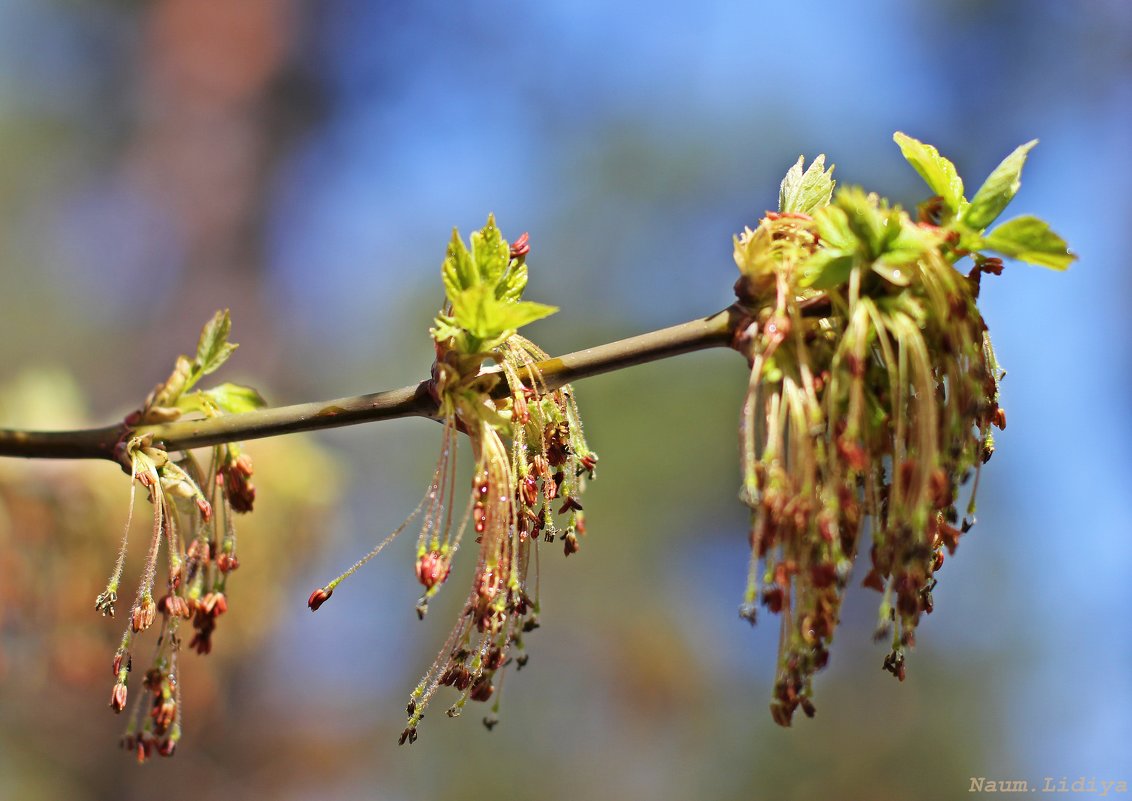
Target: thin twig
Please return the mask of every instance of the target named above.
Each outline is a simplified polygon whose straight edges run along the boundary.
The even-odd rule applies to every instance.
[[[320,429],[413,416],[432,418],[437,414],[437,404],[431,392],[429,379],[410,387],[334,400],[268,408],[242,414],[130,428],[123,423],[94,429],[51,432],[0,430],[0,456],[67,459],[89,458],[118,460],[119,445],[132,435],[152,434],[154,442],[172,451]],[[538,367],[548,390],[584,378],[701,349],[729,346],[736,331],[751,317],[737,304],[711,316],[538,362]]]

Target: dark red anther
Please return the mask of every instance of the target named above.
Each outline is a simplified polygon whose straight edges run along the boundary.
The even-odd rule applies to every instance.
[[[126,684],[119,683],[114,685],[110,705],[116,713],[120,713],[125,707],[128,693]]]
[[[326,602],[332,595],[333,589],[318,588],[312,592],[308,600],[308,606],[312,612],[318,610],[322,604]]]
[[[494,570],[485,567],[477,580],[477,593],[479,597],[485,601],[490,601],[494,599],[498,592]]]
[[[166,615],[183,619],[188,619],[192,617],[192,612],[187,601],[181,596],[171,594],[165,596],[161,601],[160,606],[162,610]]]
[[[950,553],[953,554],[958,544],[962,532],[954,527],[942,521],[939,526],[939,535],[942,542]]]
[[[862,582],[863,586],[873,589],[879,592],[883,592],[885,588],[885,584],[884,580],[878,571],[875,568],[870,570]]]
[[[211,638],[212,629],[201,630],[196,633],[190,643],[189,648],[202,656],[210,653],[212,649]]]
[[[935,508],[940,509],[949,506],[952,501],[953,492],[946,472],[941,468],[937,468],[930,474],[930,492],[933,504]]]
[[[212,592],[205,595],[201,600],[200,609],[206,615],[214,618],[218,617],[226,612],[228,608],[225,594],[221,592]]]
[[[762,603],[773,613],[779,613],[783,607],[784,595],[783,590],[775,586],[764,591],[762,598]]]
[[[858,472],[864,471],[868,463],[867,455],[862,445],[858,442],[849,440],[843,436],[836,439],[836,446],[839,454],[851,469]]]
[[[800,699],[800,704],[805,715],[809,718],[813,718],[815,714],[815,706],[809,698],[804,697]]]
[[[147,629],[155,620],[157,608],[155,602],[150,598],[146,598],[139,603],[131,612],[131,628],[133,632],[138,633]]]
[[[506,660],[506,656],[502,649],[496,647],[489,650],[485,656],[484,661],[485,669],[494,671],[502,667]]]
[[[523,502],[526,506],[533,507],[537,503],[538,487],[536,479],[532,476],[528,476],[522,480],[520,487],[520,492]]]
[[[468,688],[471,683],[471,673],[465,666],[460,666],[455,670],[457,671],[453,685],[461,692]]]
[[[811,567],[811,578],[815,587],[823,589],[831,586],[836,582],[837,574],[836,568],[834,564],[827,562],[826,563],[816,564]]]
[[[838,529],[837,523],[833,515],[824,511],[819,517],[818,522],[818,528],[820,536],[827,542],[833,543]]]
[[[166,699],[155,704],[151,710],[150,714],[159,730],[164,731],[172,724],[176,716],[177,707],[175,701],[171,699]]]
[[[487,701],[492,695],[494,691],[494,687],[490,680],[487,676],[480,676],[473,684],[469,693],[469,697],[474,701],[483,702]]]
[[[521,425],[525,425],[529,422],[530,418],[528,406],[525,398],[525,394],[521,392],[517,392],[512,397],[513,419]]]
[[[570,511],[581,511],[583,508],[573,496],[567,496],[563,504],[558,510],[558,514],[561,515],[565,514]]]

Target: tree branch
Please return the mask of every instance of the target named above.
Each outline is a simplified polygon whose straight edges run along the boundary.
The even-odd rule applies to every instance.
[[[0,429],[0,456],[63,459],[96,458],[118,460],[118,445],[130,436],[152,434],[154,441],[170,451],[210,446],[222,443],[413,416],[434,418],[438,409],[429,387],[429,379],[412,386],[354,397],[263,409],[248,413],[131,428],[122,423],[101,428],[70,431],[42,432]],[[537,365],[549,390],[580,379],[697,350],[730,345],[737,330],[751,318],[738,303],[711,316],[542,361]]]

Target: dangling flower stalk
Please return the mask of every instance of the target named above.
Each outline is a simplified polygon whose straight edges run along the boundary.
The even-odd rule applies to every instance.
[[[171,757],[182,733],[178,654],[182,643],[178,631],[181,621],[192,620],[194,635],[189,647],[202,655],[210,652],[217,620],[227,609],[226,587],[228,575],[239,566],[232,514],[251,510],[255,495],[251,461],[235,443],[213,446],[208,470],[204,472],[190,451],[172,455],[154,443],[153,434],[130,437],[120,443],[119,458],[131,475],[130,509],[120,551],[106,589],[96,598],[96,610],[113,617],[125,558],[136,483],[146,488],[153,511],[152,533],[129,619],[113,661],[114,682],[110,706],[118,713],[125,709],[136,638],[152,626],[160,612],[161,623],[154,655],[143,682],[149,696],[137,695],[121,744],[143,761],[155,753]],[[264,402],[253,389],[227,384],[208,390],[189,391],[198,379],[218,369],[236,347],[226,341],[230,323],[227,312],[220,312],[203,329],[195,358],[180,357],[170,377],[154,389],[141,409],[128,416],[127,425],[134,426],[179,419],[184,412],[196,412],[207,418],[259,408]],[[162,546],[166,551],[167,592],[158,603],[154,596]]]
[[[424,588],[416,610],[423,619],[429,602],[445,583],[454,557],[470,524],[479,549],[473,581],[459,618],[439,654],[411,694],[401,743],[414,741],[425,709],[440,686],[453,686],[460,694],[448,710],[449,717],[459,715],[469,700],[485,702],[494,695],[515,647],[517,668],[526,663],[523,635],[538,626],[537,555],[538,544],[561,540],[566,556],[576,552],[586,524],[579,498],[598,461],[584,440],[578,409],[569,385],[550,390],[537,365],[548,355],[516,331],[519,327],[556,311],[552,307],[520,300],[527,281],[527,235],[509,246],[490,217],[485,228],[472,234],[470,250],[454,231],[442,270],[447,299],[432,331],[436,354],[430,390],[443,425],[441,452],[431,483],[418,507],[401,526],[349,570],[312,593],[308,602],[313,611],[329,598],[338,584],[381,550],[423,510],[416,555],[416,576]],[[473,463],[471,493],[455,526],[456,451],[460,433],[468,437]],[[484,721],[489,728],[495,725],[497,705]],[[535,554],[535,574],[531,582],[530,565]]]

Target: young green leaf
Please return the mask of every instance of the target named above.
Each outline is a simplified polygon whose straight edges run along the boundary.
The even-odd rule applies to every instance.
[[[779,211],[786,213],[799,213],[811,215],[818,209],[828,205],[836,182],[831,178],[834,167],[825,170],[825,157],[823,153],[813,161],[808,169],[803,172],[804,157],[800,156],[798,160],[788,171],[780,186],[780,196]]]
[[[442,269],[442,277],[448,299],[452,300],[462,291],[470,288],[478,282],[478,275],[471,254],[466,247],[460,237],[457,229],[453,228]]]
[[[502,330],[517,330],[523,326],[556,313],[559,308],[545,304],[527,301],[502,304],[497,320],[497,324],[502,326]]]
[[[438,315],[434,320],[434,326],[430,332],[435,342],[441,342],[458,337],[462,332],[462,330],[453,318],[445,315]]]
[[[997,218],[1013,198],[1020,186],[1020,175],[1028,153],[1037,143],[1035,139],[1018,147],[997,166],[976,193],[961,218],[964,224],[977,231],[982,231]]]
[[[850,226],[848,216],[844,210],[838,206],[832,205],[820,210],[815,216],[816,225],[818,234],[822,241],[824,246],[848,252],[853,252],[858,248],[860,243]]]
[[[923,179],[934,193],[942,197],[945,204],[954,213],[961,211],[964,202],[963,183],[953,163],[941,155],[935,147],[921,142],[901,132],[896,132],[893,137],[905,158]]]
[[[906,266],[909,262],[897,263],[891,262],[882,258],[877,260],[872,263],[871,268],[874,272],[889,282],[897,286],[904,287],[910,285],[912,278],[912,273],[910,267]]]
[[[520,300],[528,282],[528,268],[525,262],[513,265],[499,285],[496,295],[502,300],[516,301]]]
[[[204,327],[200,336],[191,383],[201,376],[214,372],[228,359],[237,346],[227,341],[231,326],[230,314],[228,310],[217,312]]]
[[[801,286],[821,290],[827,290],[842,286],[849,279],[851,271],[856,261],[854,256],[843,251],[834,249],[820,249],[802,267],[802,276],[799,282]]]
[[[905,214],[890,215],[890,227],[896,226],[896,235],[887,240],[885,252],[879,258],[888,265],[900,265],[914,262],[941,244],[942,236],[933,230],[923,228],[911,222]]]
[[[779,262],[772,248],[772,232],[769,226],[761,225],[755,229],[746,228],[742,235],[733,237],[733,258],[742,275],[755,277],[766,274],[772,275]]]
[[[256,410],[266,406],[266,400],[253,388],[229,383],[225,383],[215,387],[201,392],[218,407],[229,414],[240,414]]]
[[[452,316],[457,326],[478,338],[487,338],[494,335],[495,327],[491,318],[495,300],[493,287],[478,284],[461,292],[450,298],[452,305]]]
[[[508,246],[494,220],[494,216],[489,214],[487,224],[479,231],[471,233],[471,252],[480,280],[494,287],[498,285],[505,273],[510,259]]]
[[[845,212],[845,224],[853,237],[862,244],[869,258],[877,258],[885,252],[888,239],[895,236],[897,232],[890,224],[890,213],[888,209],[880,209],[877,195],[867,194],[859,187],[843,187],[838,193],[835,205]]]
[[[543,304],[520,301],[509,301],[496,298],[492,286],[481,284],[462,292],[453,299],[453,318],[458,326],[480,340],[493,341],[506,331],[517,329],[526,324],[554,313],[558,309]]]
[[[1063,239],[1050,229],[1046,222],[1033,216],[1021,216],[1003,223],[986,235],[982,241],[983,247],[1021,261],[1058,270],[1065,270],[1076,256],[1069,252],[1067,244]]]

